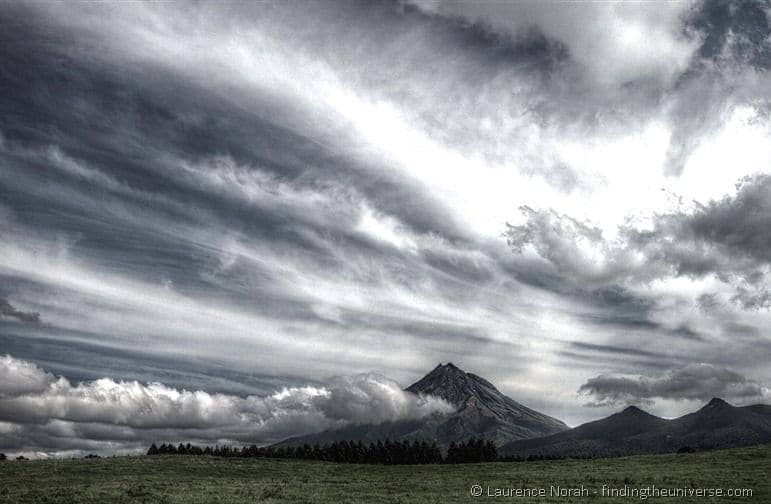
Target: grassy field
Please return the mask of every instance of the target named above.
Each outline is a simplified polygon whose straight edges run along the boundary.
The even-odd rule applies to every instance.
[[[577,460],[426,466],[383,466],[349,465],[303,461],[253,459],[227,459],[182,456],[126,457],[85,460],[8,461],[0,463],[0,503],[203,503],[296,502],[332,503],[457,502],[503,501],[514,502],[641,502],[639,496],[624,498],[601,496],[602,486],[638,488],[648,486],[734,489],[749,488],[753,493],[752,497],[730,498],[651,498],[644,502],[770,502],[771,446],[675,455],[642,456],[586,461]],[[487,497],[489,489],[545,488],[546,498]],[[589,497],[570,497],[550,496],[550,486],[578,487],[583,484],[589,492]],[[482,497],[472,497],[471,487],[477,484],[482,486]]]

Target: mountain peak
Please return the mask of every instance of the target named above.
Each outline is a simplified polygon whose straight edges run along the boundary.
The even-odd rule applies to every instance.
[[[471,376],[451,362],[445,364],[440,364],[418,381],[408,387],[406,390],[418,394],[433,395],[444,399],[453,404],[459,404],[465,401],[472,393],[473,387],[470,386]]]
[[[454,411],[444,414],[433,415],[417,420],[389,422],[375,425],[356,425],[303,437],[290,439],[284,442],[295,444],[321,444],[329,440],[354,440],[363,439],[371,441],[379,439],[434,439],[444,448],[451,443],[476,438],[490,440],[500,445],[515,439],[534,438],[556,433],[568,428],[563,422],[522,405],[502,393],[491,383],[482,377],[464,371],[451,362],[441,363],[415,383],[406,388],[408,392],[440,398],[455,406]]]
[[[451,361],[446,364],[439,363],[427,376],[442,374],[466,375],[466,372],[455,365]]]
[[[454,364],[452,362],[448,362],[445,364],[439,363],[434,369],[432,372],[439,370],[446,371],[457,371],[464,372]]]
[[[500,392],[493,384],[483,378],[472,373],[468,373],[449,362],[445,364],[440,364],[417,382],[409,386],[406,390],[413,393],[439,397],[458,407],[471,402],[483,407],[495,409],[499,406],[506,408],[511,407],[520,408],[520,405]]]
[[[631,420],[640,421],[644,419],[659,419],[654,415],[652,415],[644,410],[634,405],[628,405],[625,409],[618,413],[611,416],[620,419],[626,419]]]
[[[730,407],[731,405],[722,399],[717,397],[713,397],[702,409],[714,409],[719,408]]]

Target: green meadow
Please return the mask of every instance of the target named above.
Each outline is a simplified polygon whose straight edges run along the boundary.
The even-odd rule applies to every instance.
[[[122,457],[95,459],[18,461],[0,461],[0,503],[91,503],[108,504],[131,503],[276,503],[295,502],[318,503],[507,502],[601,502],[605,503],[630,502],[770,502],[771,445],[686,454],[674,454],[591,460],[567,460],[446,465],[397,466],[338,464],[312,461],[224,458],[184,456]],[[603,485],[618,492],[655,486],[660,489],[703,489],[705,496],[677,497],[602,496]],[[480,485],[482,496],[471,495],[473,485]],[[726,493],[738,490],[746,495],[729,497]],[[565,492],[579,493],[583,484],[584,495],[564,496]],[[722,497],[707,496],[719,489],[725,493]],[[547,495],[539,497],[525,496],[540,493],[541,488]],[[563,495],[553,495],[558,485]]]

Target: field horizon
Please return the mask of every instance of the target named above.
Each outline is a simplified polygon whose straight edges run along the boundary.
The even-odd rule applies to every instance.
[[[570,459],[566,460],[436,465],[385,466],[277,459],[251,459],[192,456],[120,456],[96,459],[73,459],[6,461],[0,465],[0,502],[27,503],[64,502],[100,503],[309,502],[468,502],[493,498],[515,498],[521,501],[570,503],[592,501],[611,502],[644,501],[639,495],[627,497],[602,496],[603,487],[620,492],[648,488],[714,491],[722,488],[723,496],[705,500],[725,502],[767,502],[771,494],[768,476],[771,458],[771,444],[752,447],[681,454],[648,455],[588,460]],[[648,497],[656,502],[691,502],[705,497]],[[542,488],[542,497],[515,496],[516,492],[535,494]],[[739,497],[725,495],[739,488],[746,494]],[[577,494],[583,485],[585,495]]]

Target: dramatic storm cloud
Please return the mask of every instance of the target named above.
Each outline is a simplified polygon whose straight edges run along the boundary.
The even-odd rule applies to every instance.
[[[440,399],[406,392],[394,381],[372,374],[336,378],[327,385],[284,388],[268,396],[238,396],[174,389],[159,383],[142,384],[136,381],[115,381],[109,378],[74,384],[62,377],[55,377],[29,362],[6,356],[0,359],[0,421],[3,431],[0,450],[24,450],[50,453],[60,451],[110,450],[121,443],[142,449],[146,443],[161,439],[169,441],[192,439],[210,443],[234,442],[261,443],[280,440],[288,436],[352,424],[372,423],[419,418],[436,413],[452,412],[452,406]],[[88,432],[99,432],[98,437],[93,439]]]
[[[577,388],[596,376],[649,376],[702,363],[771,384],[770,298],[771,48],[768,2],[569,3],[561,2],[421,2],[358,2],[162,3],[4,3],[0,14],[0,353],[9,355],[5,415],[0,428],[19,452],[32,445],[57,451],[48,439],[84,439],[103,451],[137,448],[149,428],[124,422],[139,404],[123,400],[123,392],[150,405],[164,438],[216,439],[275,438],[342,421],[410,414],[416,406],[379,396],[377,381],[330,384],[330,377],[375,372],[407,385],[441,362],[451,361],[490,380],[513,398],[573,424],[613,411],[586,408]],[[267,420],[258,437],[247,423],[293,401],[301,403],[299,420]],[[174,424],[170,416],[189,407],[202,434]],[[208,419],[198,399],[224,402],[221,419]],[[675,398],[652,396],[661,415],[681,411]],[[329,402],[304,396],[309,387],[329,392]],[[296,391],[283,402],[274,393],[283,389]]]

